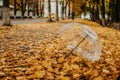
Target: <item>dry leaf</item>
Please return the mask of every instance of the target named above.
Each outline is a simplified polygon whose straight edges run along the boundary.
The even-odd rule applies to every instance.
[[[101,76],[97,76],[99,77],[95,77],[94,79],[91,80],[104,80]]]
[[[6,75],[4,72],[0,72],[0,77],[5,77]]]
[[[103,74],[104,73],[108,73],[106,74],[110,73],[109,70],[105,69],[102,69]]]

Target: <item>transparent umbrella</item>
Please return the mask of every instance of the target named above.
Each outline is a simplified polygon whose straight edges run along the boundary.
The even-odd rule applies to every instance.
[[[83,24],[75,23],[68,23],[64,25],[63,25],[58,32],[58,34],[61,39],[64,43],[69,50],[70,48],[71,52],[69,53],[80,53],[82,58],[85,58],[89,60],[94,61],[99,60],[101,53],[101,45],[98,37],[96,33],[88,26]]]

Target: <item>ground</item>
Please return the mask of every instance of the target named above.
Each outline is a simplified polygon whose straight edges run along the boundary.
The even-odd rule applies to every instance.
[[[74,80],[72,79],[79,80],[116,80],[120,74],[120,32],[116,30],[100,26],[99,24],[87,20],[83,20],[77,19],[73,21],[67,20],[55,22],[51,22],[51,23],[47,22],[23,24],[18,25],[20,24],[15,25],[12,27],[1,26],[0,29],[0,80],[34,80],[32,79],[39,80],[48,80],[46,79],[54,80],[52,79],[59,80]],[[56,36],[58,31],[63,24],[67,23],[71,23],[72,22],[77,22],[83,24],[89,25],[98,35],[101,43],[102,43],[102,54],[100,60],[93,62],[80,58],[79,54],[75,55],[70,55],[69,57],[65,58],[65,56],[69,54],[69,50],[68,50],[60,39]]]
[[[12,25],[21,24],[26,24],[38,22],[43,22],[47,21],[47,18],[35,18],[31,19],[11,19],[11,23]],[[3,25],[3,21],[4,20],[0,19],[0,25]]]

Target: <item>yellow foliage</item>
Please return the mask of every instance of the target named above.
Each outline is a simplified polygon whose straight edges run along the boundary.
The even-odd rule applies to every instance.
[[[15,26],[14,26],[9,29],[7,28],[1,29],[3,35],[0,39],[0,68],[0,79],[3,80],[10,78],[12,80],[14,80],[14,76],[17,79],[27,80],[34,79],[46,79],[44,80],[52,79],[50,80],[57,79],[63,80],[78,79],[103,80],[110,80],[115,79],[119,76],[120,70],[119,71],[120,65],[120,54],[119,56],[120,48],[120,32],[106,27],[103,27],[98,24],[97,23],[86,20],[75,19],[74,22],[79,22],[79,23],[88,25],[98,34],[100,41],[102,44],[102,54],[100,60],[93,62],[89,62],[91,61],[81,59],[79,53],[73,55],[73,54],[66,58],[65,57],[70,51],[65,46],[64,42],[60,39],[55,37],[55,35],[60,28],[62,24],[73,22],[72,20],[68,20],[60,21],[56,23],[48,23],[48,22],[29,24],[22,24]]]

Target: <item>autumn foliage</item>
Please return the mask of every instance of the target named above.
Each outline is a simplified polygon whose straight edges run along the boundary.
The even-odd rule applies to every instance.
[[[73,54],[66,58],[64,57],[69,53],[70,49],[69,51],[65,46],[64,42],[55,36],[61,25],[72,22],[74,21],[68,20],[60,21],[56,23],[51,23],[47,22],[30,24],[25,24],[13,26],[12,28],[6,27],[0,27],[0,80],[16,80],[29,80],[33,79],[38,80],[42,79],[45,80],[51,79],[50,80],[56,79],[55,80],[61,79],[59,80],[72,80],[76,79],[85,80],[116,80],[120,73],[120,32],[116,30],[104,27],[102,27],[98,24],[87,20],[81,20],[77,19],[73,22],[79,22],[79,23],[88,25],[98,34],[100,41],[102,44],[102,54],[100,60],[93,62],[81,58],[79,54]]]

